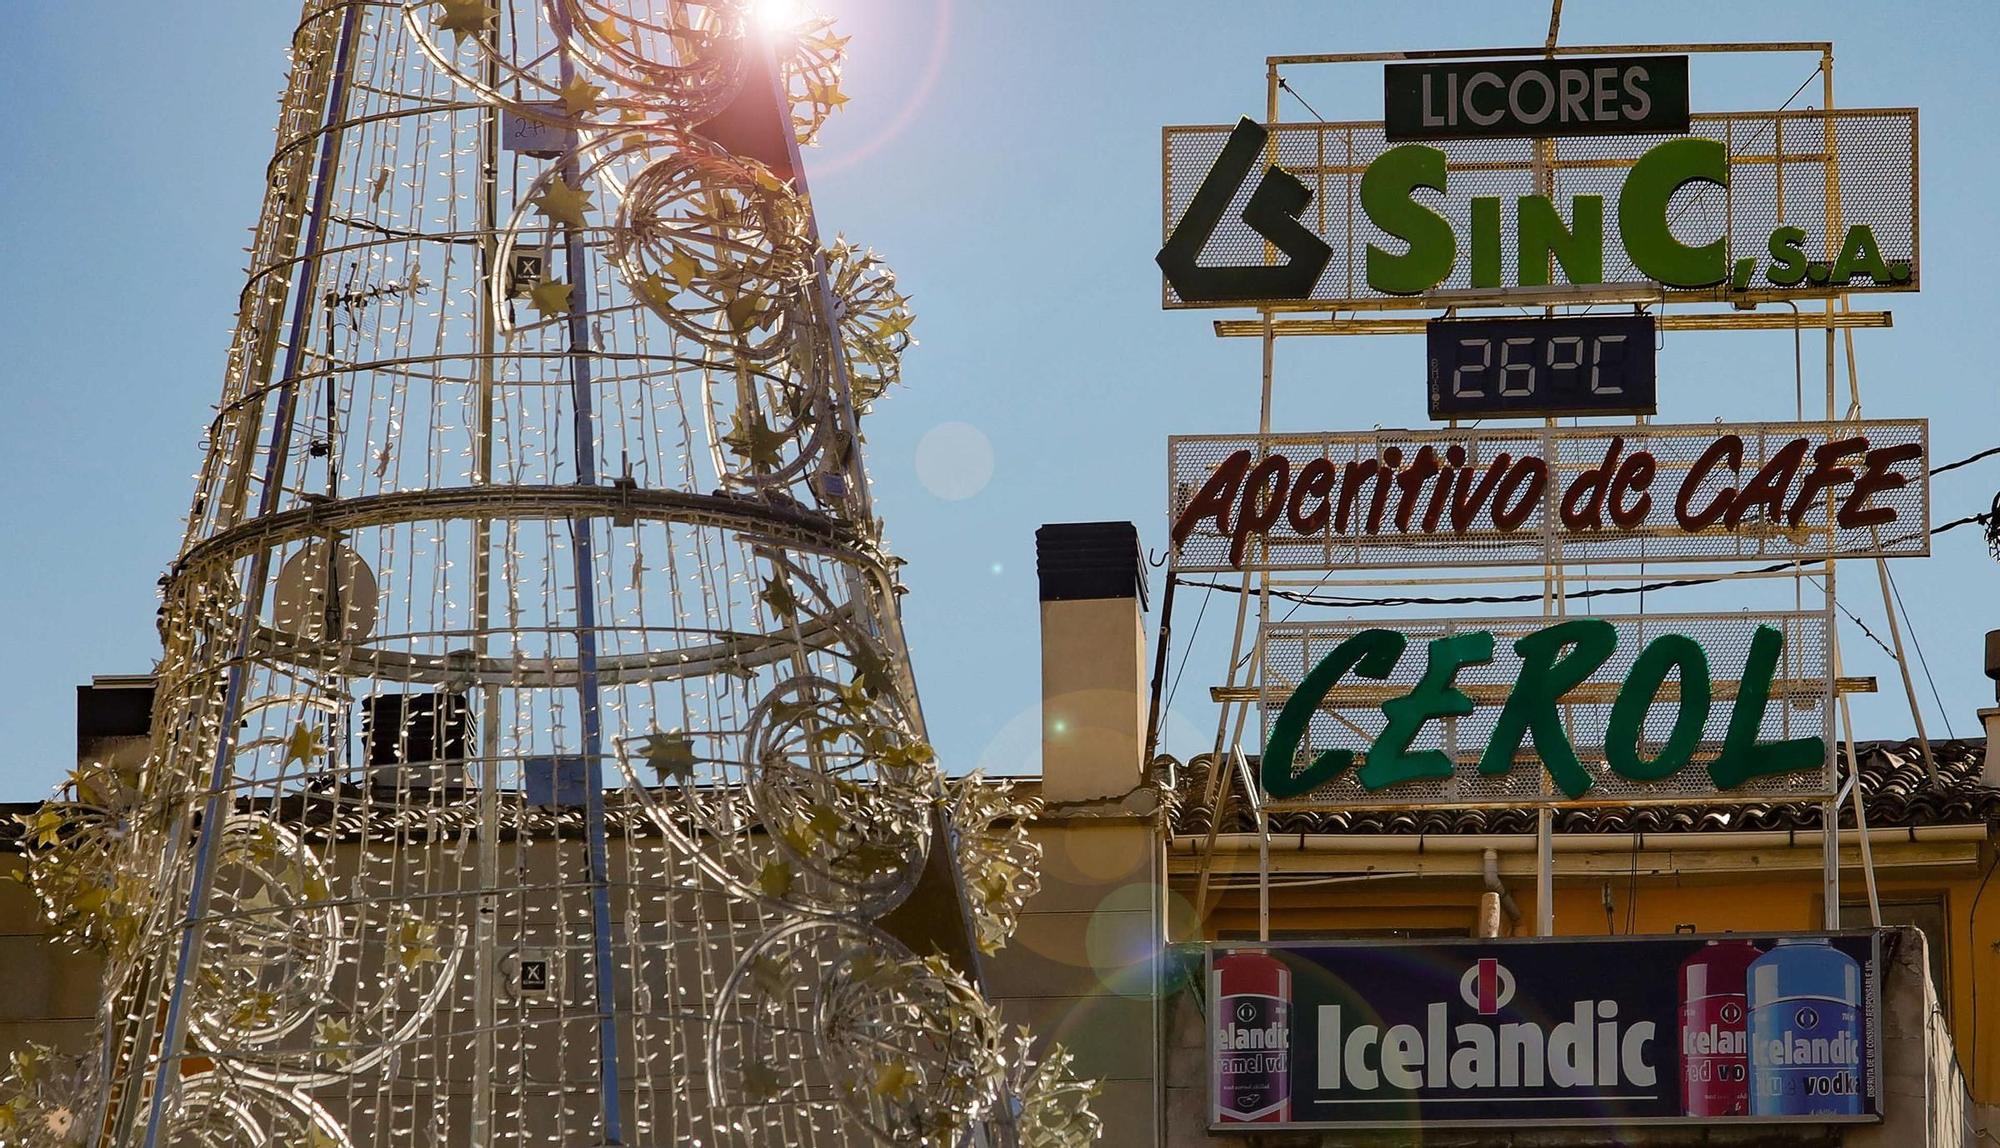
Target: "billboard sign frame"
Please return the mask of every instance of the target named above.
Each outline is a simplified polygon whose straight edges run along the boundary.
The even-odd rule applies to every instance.
[[[1260,942],[1215,941],[1203,948],[1208,1129],[1234,1133],[1412,1127],[1475,1128],[1519,1124],[1575,1126],[1870,1123],[1882,1120],[1882,933],[1877,929],[1790,933]],[[1733,972],[1747,983],[1734,1001],[1691,996],[1682,982],[1689,964],[1709,960],[1712,946],[1763,947]],[[1227,992],[1217,973],[1218,955],[1253,954],[1281,966],[1259,984],[1236,981],[1244,993]],[[1814,1005],[1813,978],[1846,963],[1858,979],[1845,994]],[[1528,1046],[1538,1046],[1542,1060],[1562,1056],[1552,1043],[1569,1051],[1569,1082],[1538,1066],[1530,1083]],[[1577,1063],[1609,1045],[1618,1059],[1576,1079]],[[1224,1095],[1261,1113],[1255,1120],[1223,1120]],[[1330,1072],[1324,1060],[1330,1022],[1339,1055]],[[1492,1056],[1493,1082],[1477,1064],[1480,1046]],[[1720,1068],[1741,1098],[1711,1085]],[[1511,1080],[1502,1051],[1522,1053]],[[1687,1111],[1733,1106],[1739,1098],[1743,1114]],[[1301,1082],[1311,1089],[1306,1118],[1300,1118]],[[1382,1100],[1341,1093],[1400,1091]],[[1545,1095],[1494,1097],[1506,1087]],[[1672,987],[1662,990],[1656,974],[1671,968]],[[1750,1112],[1751,1107],[1823,1110]],[[1237,1056],[1225,1078],[1224,1051]]]

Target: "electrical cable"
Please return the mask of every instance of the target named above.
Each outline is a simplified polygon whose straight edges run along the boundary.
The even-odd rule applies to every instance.
[[[1966,458],[1941,466],[1933,468],[1929,473],[1933,477],[1995,455],[2000,455],[2000,446],[1995,446],[1978,452]]]
[[[1541,602],[1545,596],[1539,593],[1520,595],[1472,595],[1452,597],[1409,596],[1368,598],[1360,597],[1328,597],[1288,590],[1265,589],[1271,596],[1304,604],[1337,608],[1360,608],[1423,605],[1478,605]],[[1738,574],[1718,574],[1648,583],[1636,586],[1604,587],[1568,592],[1560,596],[1566,601],[1643,593],[1651,591],[1711,584],[1735,578]],[[1996,512],[1970,515],[1933,528],[1928,532],[1933,537],[1966,525],[1995,522]],[[1799,559],[1776,563],[1741,573],[1768,574],[1816,563],[1818,559]],[[1243,594],[1245,588],[1184,578],[1183,585]]]
[[[1886,576],[1897,608],[1902,615],[1905,629],[1909,632],[1923,672],[1945,725],[1948,737],[1956,739],[1949,716],[1949,710],[1944,706],[1927,662],[1920,639],[1901,597],[1899,588],[1894,581],[1892,573]]]
[[[1187,645],[1184,649],[1181,661],[1168,688],[1166,699],[1161,708],[1161,721],[1164,726],[1165,715],[1171,712],[1172,704],[1177,693],[1178,685],[1191,653],[1208,605],[1213,596],[1213,587],[1209,587],[1211,592],[1205,595],[1194,625],[1189,634]],[[1182,585],[1195,585],[1182,579]]]
[[[1868,628],[1866,624],[1853,612],[1835,598],[1835,604],[1845,616],[1857,626],[1866,637],[1891,658],[1895,657],[1893,650]],[[1805,580],[1810,582],[1824,594],[1824,587],[1819,581],[1809,575],[1805,575]]]
[[[1317,120],[1324,125],[1327,121],[1309,103],[1292,88],[1284,77],[1280,76],[1277,81],[1279,88],[1290,94]]]

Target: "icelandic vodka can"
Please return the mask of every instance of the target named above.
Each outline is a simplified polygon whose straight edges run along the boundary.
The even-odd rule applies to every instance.
[[[1280,960],[1261,949],[1220,951],[1214,959],[1210,996],[1215,1027],[1214,1104],[1217,1123],[1282,1123],[1290,1120],[1291,972]]]
[[[1678,974],[1682,1109],[1684,1116],[1741,1117],[1749,1114],[1749,1083],[1747,972],[1762,952],[1746,940],[1709,941],[1682,963]]]
[[[1863,988],[1860,964],[1822,938],[1785,938],[1751,964],[1748,971],[1749,1037],[1751,1060],[1751,1114],[1759,1116],[1829,1116],[1860,1115],[1864,1108]]]

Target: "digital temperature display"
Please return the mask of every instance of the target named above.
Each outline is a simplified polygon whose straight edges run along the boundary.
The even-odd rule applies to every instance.
[[[1529,417],[1656,413],[1655,318],[1649,314],[1539,318],[1439,319],[1427,322],[1427,383],[1429,414],[1434,419]]]

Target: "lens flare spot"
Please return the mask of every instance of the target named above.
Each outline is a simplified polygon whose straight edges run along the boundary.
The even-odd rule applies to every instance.
[[[918,478],[925,489],[943,501],[960,501],[974,497],[987,487],[994,473],[994,455],[992,445],[985,434],[971,424],[953,421],[936,425],[920,439],[916,449],[915,462]]]
[[[799,0],[756,0],[751,6],[751,13],[754,24],[767,33],[780,33],[795,29],[811,17],[811,11]]]

